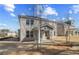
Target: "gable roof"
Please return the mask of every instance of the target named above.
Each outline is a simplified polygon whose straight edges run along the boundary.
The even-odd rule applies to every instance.
[[[33,20],[39,20],[48,22],[52,22],[56,23],[56,21],[54,21],[43,18],[35,16],[32,16],[22,15],[17,16],[20,18],[29,18]]]
[[[45,24],[41,26],[41,28],[44,27],[46,27],[50,29],[54,29],[54,27],[48,24]]]
[[[55,21],[43,18],[35,16],[31,16],[25,15],[19,15],[18,18],[29,18],[33,20],[39,20],[49,22],[60,24],[67,25],[67,24],[62,21]]]

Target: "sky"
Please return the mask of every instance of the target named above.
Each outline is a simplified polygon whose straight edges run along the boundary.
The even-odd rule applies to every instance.
[[[48,20],[57,21],[61,21],[59,20],[63,21],[67,20],[67,18],[73,21],[73,22],[76,28],[77,26],[79,29],[79,5],[77,4],[44,4],[40,5],[32,4],[0,4],[0,29],[4,29],[2,28],[7,29],[9,29],[13,31],[16,31],[20,28],[19,23],[18,15],[24,15],[35,16],[39,16],[43,18],[47,18]],[[38,7],[36,10],[37,5]]]

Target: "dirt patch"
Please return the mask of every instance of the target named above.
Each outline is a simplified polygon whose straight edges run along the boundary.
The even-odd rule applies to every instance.
[[[13,50],[10,50],[10,49],[2,54],[6,55],[56,55],[60,54],[60,53],[70,49],[70,47],[64,46],[51,46],[53,45],[49,46],[50,45],[46,46],[48,45],[42,45],[41,48],[37,49],[38,48],[29,49],[25,48],[27,49],[21,48]]]
[[[30,44],[29,45],[25,44],[19,45],[20,44],[16,45],[18,44],[12,44],[8,43],[10,44],[2,44],[2,46],[0,46],[0,50],[4,50],[0,52],[1,55],[55,55],[68,54],[79,54],[79,47],[75,47],[65,46],[61,46],[47,45],[40,45],[42,46],[38,49],[37,50],[36,45]],[[5,50],[7,51],[4,51]]]

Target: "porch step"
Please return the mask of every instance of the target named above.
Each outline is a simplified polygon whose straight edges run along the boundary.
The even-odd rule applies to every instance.
[[[35,41],[33,39],[25,39],[21,42],[26,42]]]
[[[45,42],[49,43],[47,42],[51,43],[55,41],[52,40],[44,40],[40,41],[43,43],[44,42],[47,43]]]

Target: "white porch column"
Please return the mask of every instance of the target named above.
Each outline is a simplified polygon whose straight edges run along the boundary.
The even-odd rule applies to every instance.
[[[37,44],[37,49],[41,48],[40,47],[41,40],[40,39],[40,28],[38,28],[38,33]]]
[[[38,30],[38,41],[39,45],[41,43],[40,40],[41,42],[40,37],[40,27]]]

